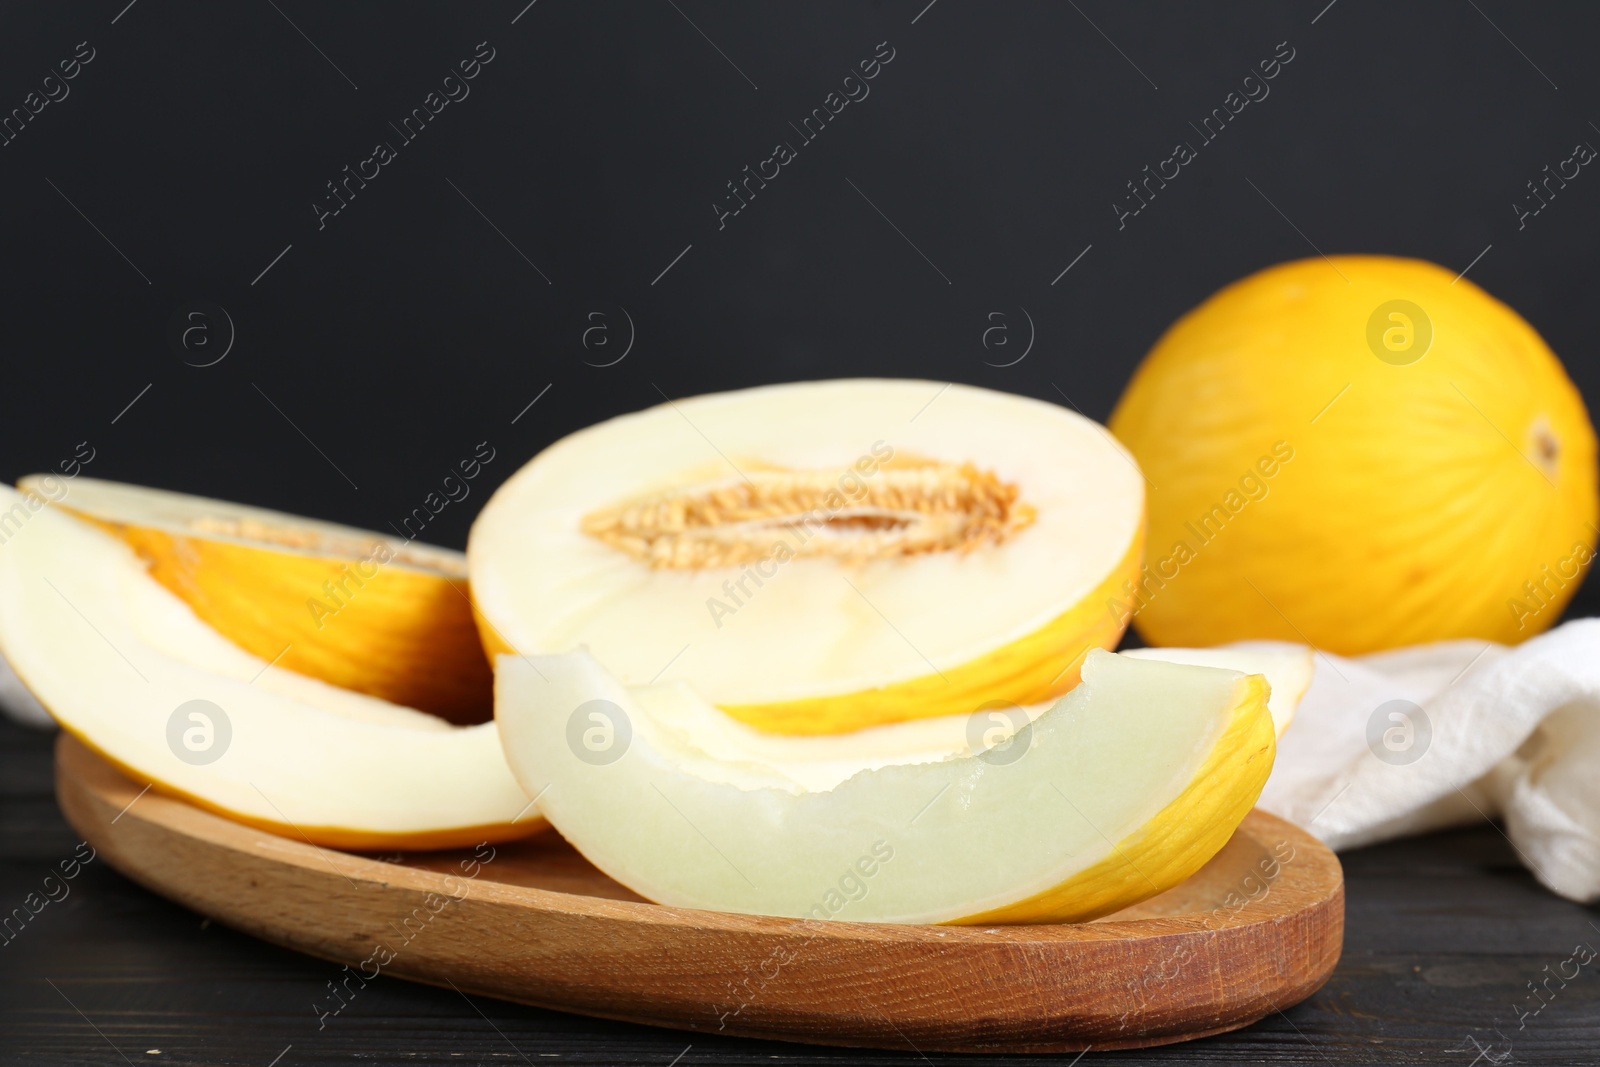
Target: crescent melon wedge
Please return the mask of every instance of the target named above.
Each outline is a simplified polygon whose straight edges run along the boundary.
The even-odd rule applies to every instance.
[[[387,535],[256,507],[81,476],[68,482],[50,474],[21,478],[18,486],[105,528],[135,549],[158,581],[186,602],[202,620],[242,648],[285,669],[461,723],[487,721],[492,707],[492,675],[477,634],[466,586],[466,562],[461,553]]]
[[[140,781],[247,824],[332,847],[366,849],[451,847],[524,836],[546,825],[508,771],[494,723],[456,727],[434,716],[273,667],[224,638],[151,574],[127,543],[34,497],[0,488],[0,619],[0,652],[61,726]]]
[[[1097,650],[1086,658],[1082,683],[1026,727],[1024,747],[921,759],[865,769],[833,781],[801,781],[778,764],[714,758],[661,723],[651,706],[694,699],[684,686],[625,687],[582,650],[562,656],[496,657],[496,718],[512,770],[552,824],[597,867],[650,900],[669,905],[775,915],[872,921],[980,924],[1079,921],[1116,911],[1183,881],[1220,849],[1252,806],[1270,771],[1276,744],[1265,678],[1213,668],[1127,658]]]

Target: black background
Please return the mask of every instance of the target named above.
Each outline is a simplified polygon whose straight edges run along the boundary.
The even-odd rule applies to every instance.
[[[1579,141],[1599,142],[1594,10],[1580,5],[1305,3],[1190,5],[895,3],[581,3],[409,4],[114,2],[7,8],[0,43],[0,110],[17,106],[85,39],[96,57],[0,154],[6,410],[0,478],[53,467],[87,439],[96,452],[87,474],[236,499],[381,529],[408,513],[485,438],[499,453],[465,503],[447,508],[427,537],[457,547],[486,493],[544,445],[595,420],[681,396],[782,380],[870,374],[964,381],[1075,404],[1104,420],[1136,362],[1174,318],[1229,281],[1275,262],[1325,252],[1390,252],[1439,261],[1469,276],[1522,312],[1547,338],[1591,401],[1600,391],[1592,343],[1600,180],[1583,173],[1520,232],[1513,202]],[[1120,231],[1113,205],[1144,166],[1156,164],[1285,40],[1295,57],[1229,128]],[[742,213],[717,228],[727,183],[755,165],[885,40],[895,59]],[[408,145],[391,129],[485,40],[495,59]],[[168,324],[195,300],[226,308],[237,338],[226,359],[209,368],[227,329],[212,321],[206,351],[176,348]],[[382,140],[399,156],[320,231],[314,204]],[[1037,335],[1027,359],[1007,368],[1026,342],[1025,308]]]
[[[1349,0],[1205,5],[895,0],[891,3],[505,2],[456,4],[101,1],[0,8],[0,116],[87,40],[96,57],[0,154],[0,314],[4,315],[0,479],[54,467],[90,441],[88,474],[231,498],[380,529],[411,511],[483,439],[499,452],[464,503],[446,508],[427,537],[457,547],[489,490],[550,441],[598,419],[681,396],[782,380],[868,374],[964,381],[1059,401],[1062,393],[1103,421],[1139,358],[1173,319],[1231,279],[1320,250],[1423,256],[1468,276],[1522,312],[1560,354],[1592,405],[1600,391],[1592,338],[1600,177],[1585,172],[1520,231],[1513,203],[1580,140],[1600,144],[1599,8],[1492,0],[1406,5]],[[96,868],[80,893],[2,969],[13,1042],[62,1061],[120,1063],[158,1045],[183,1062],[266,1062],[293,1041],[292,1062],[349,1062],[385,1046],[442,1062],[497,1062],[543,1049],[586,1062],[668,1062],[690,1038],[480,1001],[499,1037],[449,994],[390,982],[335,1035],[312,1034],[304,1004],[329,967],[225,932]],[[1150,1060],[1271,1056],[1303,1062],[1467,1062],[1467,1035],[1483,1036],[1589,913],[1539,890],[1492,830],[1352,853],[1347,961],[1318,999],[1234,1037],[1148,1054]],[[0,825],[10,901],[73,841],[50,802],[46,741],[6,725]],[[1111,204],[1283,42],[1295,54],[1254,104],[1121,231]],[[719,230],[713,203],[885,40],[896,58],[749,207]],[[323,230],[313,209],[331,179],[363,159],[481,41],[494,61]],[[1517,1058],[1573,1063],[1592,1056],[1594,998],[1580,990],[1519,1041]],[[226,358],[173,345],[168,325],[198,301],[226,309],[237,334]],[[830,1052],[698,1038],[688,1062],[821,1062]],[[105,1043],[36,976],[54,974],[104,1033]],[[605,312],[612,348],[583,347],[592,312]],[[1023,342],[1024,308],[1037,329],[1030,355],[1007,368]],[[921,1063],[919,1056],[857,1053],[844,1059]],[[983,346],[1002,313],[1008,347]],[[1600,607],[1592,585],[1571,611]]]

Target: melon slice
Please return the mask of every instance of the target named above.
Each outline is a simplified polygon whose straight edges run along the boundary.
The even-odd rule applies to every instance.
[[[496,657],[496,718],[512,770],[552,824],[596,866],[642,895],[662,904],[786,916],[898,922],[991,924],[1087,920],[1122,908],[1181,882],[1219,850],[1251,807],[1270,771],[1276,747],[1265,679],[1217,669],[1127,658],[1096,650],[1085,661],[1082,683],[1031,724],[1026,750],[1011,761],[964,755],[866,769],[827,788],[809,788],[774,765],[715,759],[660,725],[650,709],[653,691],[626,688],[583,651],[560,656]]]
[[[151,574],[131,548],[102,530],[49,506],[30,511],[26,497],[0,488],[0,513],[27,515],[0,546],[0,652],[61,726],[142,782],[230,817],[280,834],[339,848],[442,848],[522,836],[544,825],[506,766],[493,723],[455,728],[437,717],[275,668],[223,638]]]
[[[628,688],[630,695],[655,728],[671,735],[673,745],[730,765],[753,764],[776,771],[811,791],[824,791],[861,772],[893,764],[933,762],[994,747],[1054,706],[1054,702],[1008,708],[1000,701],[977,713],[908,720],[835,735],[783,735],[761,730],[728,716],[680,683]],[[1264,676],[1271,688],[1267,703],[1277,739],[1283,736],[1313,676],[1312,652],[1309,648],[1275,643],[1219,649],[1162,648],[1130,650],[1122,656],[1212,667]]]
[[[22,479],[18,487],[48,498],[113,532],[139,552],[156,579],[186,602],[202,620],[242,648],[285,669],[460,722],[487,722],[492,710],[492,676],[473,621],[463,554],[399,538],[268,510],[167,491],[79,477],[60,494],[60,479],[38,474]]]
[[[918,717],[969,712],[992,700],[1041,703],[1072,688],[1087,650],[1116,645],[1126,617],[1107,603],[1137,576],[1142,559],[1144,495],[1138,468],[1102,427],[1054,404],[965,386],[917,381],[847,380],[774,386],[677,401],[602,423],[567,437],[539,454],[495,493],[473,526],[467,551],[473,596],[490,650],[562,654],[582,645],[627,685],[677,678],[741,721],[779,732],[823,735]]]
[[[1296,711],[1314,677],[1314,651],[1307,646],[1276,642],[1248,642],[1217,648],[1185,648],[1153,647],[1124,651],[1123,655],[1136,658],[1219,668],[1266,676],[1272,688],[1268,706],[1273,718],[1276,736],[1281,739],[1293,720]]]

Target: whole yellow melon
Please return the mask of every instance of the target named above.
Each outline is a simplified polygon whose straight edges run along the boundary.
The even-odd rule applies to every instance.
[[[1549,347],[1523,318],[1469,281],[1426,261],[1374,256],[1341,256],[1279,264],[1226,287],[1175,323],[1148,354],[1115,410],[1109,426],[1140,462],[1149,482],[1146,568],[1107,609],[1132,616],[1140,633],[1153,644],[1208,645],[1249,638],[1287,638],[1348,655],[1454,637],[1518,642],[1552,625],[1582,579],[1597,540],[1596,437],[1582,399]]]

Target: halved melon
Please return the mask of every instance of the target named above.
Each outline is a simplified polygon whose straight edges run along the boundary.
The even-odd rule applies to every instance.
[[[1057,405],[971,387],[919,381],[848,380],[774,386],[676,401],[589,427],[544,450],[497,491],[473,526],[467,550],[473,597],[490,651],[561,654],[582,645],[628,685],[679,678],[741,721],[784,733],[833,733],[919,717],[969,712],[992,700],[1038,703],[1071,689],[1087,651],[1116,645],[1126,614],[1108,607],[1142,563],[1144,492],[1137,466],[1101,426]]]
[[[1126,658],[1096,650],[1085,661],[1082,683],[1031,724],[1026,750],[1010,762],[971,755],[887,765],[809,787],[776,765],[715,759],[659,724],[650,708],[658,687],[630,691],[584,652],[530,658],[502,655],[496,659],[496,716],[511,769],[553,825],[597,867],[650,900],[670,905],[788,916],[876,921],[991,924],[1084,920],[1115,911],[1181,882],[1219,850],[1251,807],[1270,771],[1276,747],[1265,679],[1217,669]],[[585,748],[590,730],[611,750],[601,760]]]
[[[487,721],[492,711],[492,674],[478,638],[466,585],[466,565],[461,553],[364,530],[253,507],[162,490],[79,477],[71,482],[59,504],[117,534],[149,564],[152,576],[185,601],[203,621],[247,651],[291,671],[461,723]],[[60,479],[37,475],[22,479],[18,487],[49,497]]]
[[[436,717],[278,669],[227,640],[149,573],[133,549],[105,532],[49,506],[32,512],[0,547],[0,653],[63,727],[142,782],[233,818],[280,834],[338,848],[440,848],[527,835],[545,825],[508,771],[493,723],[455,728]],[[0,487],[0,513],[26,503],[18,493]]]

